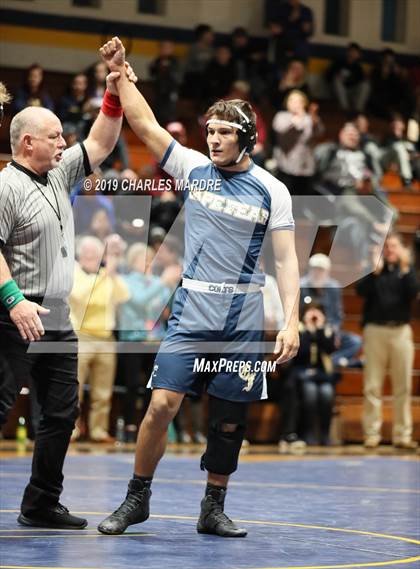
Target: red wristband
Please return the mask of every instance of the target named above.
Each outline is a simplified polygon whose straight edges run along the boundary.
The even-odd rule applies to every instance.
[[[101,110],[104,114],[110,117],[117,118],[121,117],[123,114],[123,110],[121,106],[120,100],[118,96],[113,95],[106,89],[102,103]]]

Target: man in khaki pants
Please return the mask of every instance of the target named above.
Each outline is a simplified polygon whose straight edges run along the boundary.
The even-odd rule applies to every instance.
[[[113,331],[115,324],[117,306],[130,298],[130,294],[124,280],[116,273],[119,260],[118,243],[122,240],[118,235],[109,236],[106,246],[105,267],[100,267],[105,247],[98,238],[90,236],[82,237],[78,244],[78,264],[75,271],[74,286],[70,296],[71,318],[79,340],[78,376],[79,384],[79,399],[82,403],[84,385],[89,379],[90,393],[89,432],[91,440],[95,442],[107,442],[111,440],[108,430],[112,396],[116,365],[116,358]],[[80,435],[80,423],[78,420],[71,439],[76,440]]]
[[[363,315],[365,364],[364,373],[364,402],[363,425],[366,448],[374,448],[379,445],[381,438],[382,414],[382,396],[383,384],[388,367],[392,383],[394,419],[392,437],[394,446],[398,448],[413,449],[418,446],[412,439],[411,393],[414,352],[413,335],[409,322],[410,318],[410,306],[417,293],[418,285],[414,269],[410,262],[410,252],[404,247],[400,235],[393,233],[386,239],[382,257],[373,273],[361,280],[357,286],[357,293],[365,299]]]

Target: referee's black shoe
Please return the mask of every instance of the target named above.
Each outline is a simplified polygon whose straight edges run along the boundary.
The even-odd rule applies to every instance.
[[[104,534],[114,535],[123,533],[128,526],[143,522],[149,518],[149,504],[151,493],[150,487],[142,481],[138,479],[131,479],[128,486],[128,491],[125,499],[118,509],[100,523],[98,527],[98,531]]]
[[[61,504],[59,503],[53,508],[42,510],[36,510],[27,514],[20,514],[17,520],[19,524],[27,526],[48,528],[55,529],[73,529],[75,530],[84,529],[88,524],[87,520],[70,514],[69,510]]]
[[[201,502],[201,510],[199,519],[197,525],[197,533],[212,534],[224,537],[245,537],[248,531],[243,528],[238,528],[235,523],[223,512],[226,490],[222,489],[216,492],[212,492],[205,496]]]

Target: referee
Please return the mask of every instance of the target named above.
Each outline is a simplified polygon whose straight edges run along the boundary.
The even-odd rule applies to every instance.
[[[24,492],[18,523],[29,526],[69,529],[84,529],[88,521],[72,515],[59,501],[63,486],[63,464],[78,411],[77,340],[70,323],[67,299],[72,287],[74,266],[74,238],[73,221],[69,193],[75,184],[99,165],[112,151],[119,136],[122,122],[122,111],[113,81],[120,75],[111,73],[107,78],[107,87],[100,112],[85,141],[66,150],[60,121],[50,110],[36,107],[27,107],[13,118],[10,127],[10,138],[13,160],[0,172],[0,351],[7,361],[14,377],[16,396],[27,376],[32,376],[41,408],[41,418],[35,441],[31,478]],[[58,353],[34,354],[27,350],[32,341],[59,343],[65,348]],[[126,72],[130,79],[135,79],[129,67]]]

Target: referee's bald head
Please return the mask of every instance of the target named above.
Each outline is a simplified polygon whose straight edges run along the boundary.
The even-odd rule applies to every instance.
[[[61,124],[57,116],[51,111],[41,107],[29,106],[24,109],[15,115],[12,120],[10,126],[10,143],[13,155],[18,154],[24,137],[28,135],[35,137],[39,136],[49,125],[53,125],[61,130]]]

